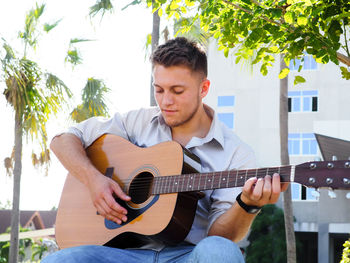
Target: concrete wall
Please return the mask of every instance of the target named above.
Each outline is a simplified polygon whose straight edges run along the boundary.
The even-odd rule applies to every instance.
[[[268,76],[262,76],[259,71],[259,66],[252,68],[248,65],[236,64],[233,56],[225,58],[222,52],[218,51],[215,42],[213,40],[209,47],[209,78],[211,82],[211,88],[205,102],[217,110],[217,97],[224,95],[234,95],[236,99],[233,109],[235,115],[234,132],[244,141],[253,147],[260,166],[280,166],[279,131],[279,67],[278,56],[276,60],[275,67],[270,69]],[[330,63],[326,65],[318,65],[318,70],[305,70],[301,72],[291,72],[289,76],[289,90],[318,90],[318,112],[289,113],[289,133],[317,133],[342,139],[350,140],[350,81],[342,80],[339,67]],[[293,202],[295,216],[297,220],[297,228],[314,232],[318,223],[327,224],[333,223],[342,228],[340,224],[350,222],[350,200],[346,198],[347,191],[338,191],[336,200],[329,198],[327,190],[321,190],[319,201],[297,201]],[[320,152],[314,156],[290,156],[291,164],[297,164],[313,160],[321,156]],[[293,86],[294,75],[301,75],[306,79],[306,83]]]

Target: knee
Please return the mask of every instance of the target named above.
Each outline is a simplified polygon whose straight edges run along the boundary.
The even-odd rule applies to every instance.
[[[87,253],[89,250],[89,246],[82,246],[80,247],[75,247],[63,249],[51,254],[44,258],[41,262],[44,263],[57,263],[62,262],[69,263],[90,262],[90,261],[85,258],[89,254]]]
[[[242,254],[239,248],[235,243],[228,239],[222,237],[216,236],[210,236],[200,241],[196,246],[193,251],[193,255],[196,260],[192,262],[198,262],[202,263],[207,262],[236,262],[243,263],[244,261]]]

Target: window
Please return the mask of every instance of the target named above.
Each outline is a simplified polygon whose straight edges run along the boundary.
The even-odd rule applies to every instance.
[[[290,155],[317,155],[317,142],[315,137],[313,133],[290,133],[288,136],[288,150]]]
[[[316,70],[317,68],[317,63],[313,57],[312,55],[306,54],[301,60],[297,59],[291,60],[290,63],[289,68],[291,71],[294,70],[296,71],[299,70],[299,67],[302,63],[303,67],[303,70]]]
[[[219,120],[226,124],[229,128],[233,129],[234,127],[234,113],[218,113],[218,116]]]
[[[291,183],[292,200],[317,200],[316,196],[312,194],[315,190],[311,188],[308,188],[299,184],[295,183]]]
[[[218,107],[230,106],[234,106],[235,102],[235,96],[218,96]]]
[[[235,96],[229,95],[231,96],[218,96],[217,104],[218,108],[218,116],[219,120],[223,122],[228,128],[233,129],[234,129],[234,111],[233,113],[235,102]]]
[[[317,112],[318,110],[318,91],[316,90],[309,90],[305,91],[289,91],[288,94],[288,112]]]

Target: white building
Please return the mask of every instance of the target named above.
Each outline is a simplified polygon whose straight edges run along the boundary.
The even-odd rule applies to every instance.
[[[261,74],[257,65],[252,72],[250,65],[235,64],[235,57],[225,58],[222,52],[218,51],[214,41],[210,44],[208,52],[209,66],[209,78],[211,82],[211,88],[205,102],[216,109],[221,120],[225,122],[239,137],[254,148],[260,167],[280,166],[279,128],[279,57],[276,57],[276,63],[267,76]],[[309,161],[322,157],[313,133],[317,133],[350,141],[350,81],[343,80],[338,66],[330,63],[326,65],[317,64],[311,56],[305,55],[304,69],[297,73],[298,62],[290,67],[289,82],[289,134],[288,138],[291,164],[298,164]],[[296,219],[295,228],[296,234],[303,244],[303,262],[331,263],[340,261],[343,242],[349,238],[350,228],[350,200],[346,198],[347,191],[336,190],[337,198],[329,198],[328,190],[320,189],[320,197],[315,197],[313,189],[303,187],[298,184],[292,184],[292,194],[294,214]],[[306,80],[304,84],[293,85],[295,75],[303,76]]]

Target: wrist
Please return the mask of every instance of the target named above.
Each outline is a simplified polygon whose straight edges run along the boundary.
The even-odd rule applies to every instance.
[[[248,213],[251,214],[255,214],[259,213],[262,207],[252,205],[247,202],[243,201],[242,198],[242,197],[244,198],[245,197],[241,195],[243,194],[241,192],[236,198],[236,200],[239,206],[243,209]]]

